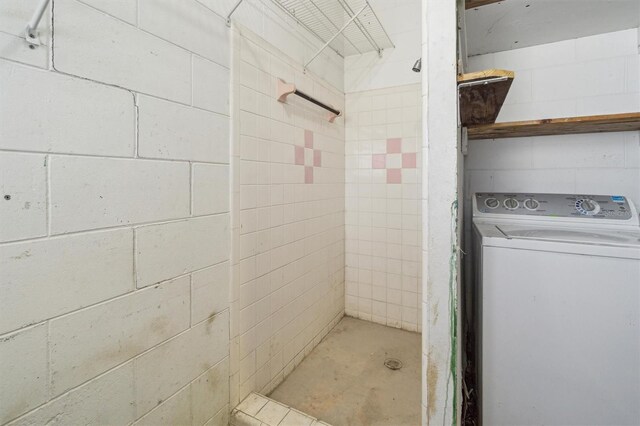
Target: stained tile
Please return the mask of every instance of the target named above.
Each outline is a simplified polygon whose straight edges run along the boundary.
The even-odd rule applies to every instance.
[[[278,426],[310,426],[315,420],[315,418],[308,416],[296,411],[291,410],[284,418]]]
[[[236,408],[238,410],[250,415],[254,415],[258,413],[266,404],[269,400],[263,396],[255,393],[252,393],[246,397]]]
[[[316,167],[321,167],[321,163],[322,153],[320,150],[314,150],[313,153],[313,166]]]
[[[277,403],[273,401],[269,401],[258,413],[255,417],[261,421],[270,425],[278,425],[288,413],[290,411],[288,407]]]

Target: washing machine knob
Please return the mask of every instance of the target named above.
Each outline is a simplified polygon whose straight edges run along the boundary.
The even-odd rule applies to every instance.
[[[499,205],[499,201],[495,198],[488,198],[485,200],[485,204],[488,208],[493,209],[497,208]]]
[[[539,207],[539,203],[537,200],[533,199],[527,199],[524,201],[524,205],[526,209],[534,211]]]
[[[593,201],[589,199],[583,199],[581,203],[581,206],[585,211],[590,212],[596,210],[597,206],[597,204]]]
[[[504,202],[505,209],[506,208],[510,210],[514,210],[518,208],[519,204],[519,203],[516,199],[512,198],[507,198]]]

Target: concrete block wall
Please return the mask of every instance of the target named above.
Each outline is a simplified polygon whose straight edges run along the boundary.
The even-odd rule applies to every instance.
[[[344,314],[344,120],[340,117],[333,124],[327,121],[326,112],[305,100],[291,95],[283,105],[276,100],[276,78],[295,83],[299,89],[344,111],[344,93],[311,72],[304,73],[301,64],[284,52],[245,28],[238,27],[233,36],[233,147],[232,168],[233,192],[232,221],[233,233],[231,315],[231,401],[234,406],[252,391],[268,394],[312,350]]]
[[[41,46],[31,50],[20,36],[38,0],[10,0],[0,3],[0,249],[0,424],[227,424],[229,401],[230,153],[230,32],[221,13],[197,1],[143,0],[99,1],[53,0],[40,25]]]
[[[421,331],[422,268],[421,255],[421,145],[421,93],[419,84],[408,85],[346,94],[346,315],[412,331]]]

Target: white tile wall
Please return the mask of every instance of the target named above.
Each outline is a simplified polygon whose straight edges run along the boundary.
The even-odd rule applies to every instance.
[[[421,247],[420,163],[421,127],[420,85],[407,85],[347,94],[346,99],[346,294],[346,314],[387,325],[414,331],[421,330],[421,263],[420,259]],[[413,167],[403,167],[403,154],[411,155],[415,161]],[[393,180],[388,169],[396,169],[401,177],[401,183],[389,183]],[[389,149],[388,143],[394,144],[393,139],[400,149]]]
[[[233,150],[233,256],[231,327],[231,400],[233,406],[252,391],[269,392],[292,370],[342,315],[344,308],[344,129],[342,117],[330,125],[321,110],[304,100],[291,97],[285,105],[275,100],[275,84],[278,77],[294,82],[308,93],[334,105],[338,109],[344,109],[344,95],[321,79],[310,74],[303,74],[301,65],[245,29],[241,28],[234,35],[234,99],[237,117]],[[313,168],[313,183],[305,183],[305,166],[295,162],[305,160],[305,134],[312,134],[314,150],[321,152],[321,165]],[[307,148],[307,165],[313,164],[313,150]]]
[[[230,206],[229,31],[223,18],[194,0],[182,2],[138,2],[126,0],[57,0],[51,3],[40,25],[41,46],[30,50],[20,34],[38,4],[38,0],[6,0],[0,3],[0,271],[0,424],[119,424],[171,422],[175,424],[225,424],[229,411],[229,374]],[[50,13],[54,11],[55,43],[51,43]]]

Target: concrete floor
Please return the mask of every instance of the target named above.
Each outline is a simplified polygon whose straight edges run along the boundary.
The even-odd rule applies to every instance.
[[[327,336],[269,396],[273,399],[336,426],[349,425],[420,425],[421,403],[421,335],[348,317],[344,317]],[[383,365],[386,358],[396,358],[402,361],[403,367],[399,370],[390,370]]]

